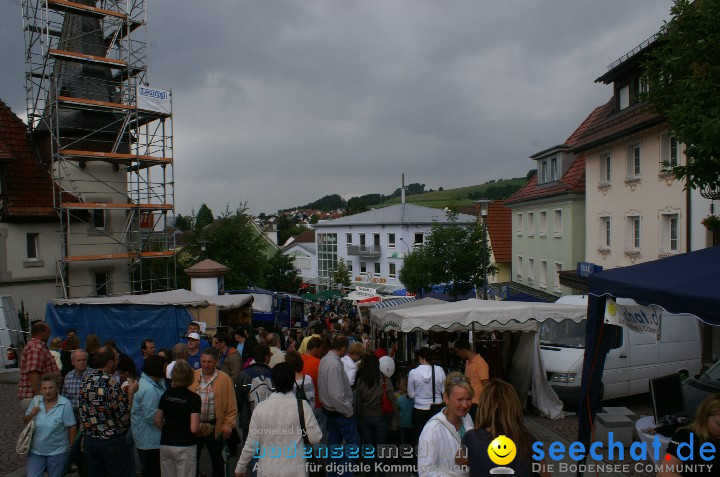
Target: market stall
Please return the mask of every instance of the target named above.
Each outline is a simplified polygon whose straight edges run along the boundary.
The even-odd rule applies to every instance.
[[[561,321],[569,319],[579,323],[585,319],[586,310],[585,306],[548,303],[491,301],[471,299],[462,301],[394,309],[375,319],[376,324],[385,330],[393,330],[405,333],[416,331],[517,331],[522,332],[512,359],[511,370],[509,379],[516,389],[523,402],[532,387],[532,404],[545,416],[555,419],[563,416],[562,403],[548,383],[540,352],[538,333],[540,324],[547,320]]]

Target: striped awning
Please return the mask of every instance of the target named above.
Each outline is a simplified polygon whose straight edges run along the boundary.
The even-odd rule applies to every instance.
[[[370,307],[373,309],[385,308],[394,306],[408,303],[413,301],[416,299],[413,297],[398,297],[396,298],[389,298],[385,299],[381,302],[373,305]]]

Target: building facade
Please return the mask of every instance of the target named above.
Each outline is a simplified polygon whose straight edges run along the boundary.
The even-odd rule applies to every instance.
[[[402,288],[399,275],[405,257],[417,246],[423,244],[434,223],[445,224],[451,223],[443,210],[404,203],[373,210],[354,215],[316,224],[317,275],[321,282],[329,283],[340,259],[345,261],[354,284],[365,286],[370,285],[385,291]],[[459,213],[455,223],[469,225],[477,222],[475,217]]]
[[[690,250],[688,209],[689,197],[683,189],[685,185],[665,169],[664,163],[681,164],[686,161],[682,146],[670,135],[664,118],[650,112],[639,102],[639,95],[644,88],[641,78],[641,64],[643,56],[653,45],[652,39],[611,65],[608,72],[595,81],[613,86],[613,95],[609,102],[595,110],[592,124],[579,136],[573,152],[586,154],[586,260],[610,269],[649,261]]]
[[[27,135],[25,124],[0,100],[0,295],[11,295],[17,309],[23,306],[32,320],[44,317],[45,306],[48,300],[58,297],[58,290],[56,286],[56,261],[58,256],[60,236],[57,225],[57,217],[53,207],[53,189],[50,177],[41,164]]]

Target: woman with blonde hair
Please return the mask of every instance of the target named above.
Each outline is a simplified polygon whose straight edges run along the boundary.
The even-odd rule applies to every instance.
[[[716,393],[710,395],[704,399],[697,409],[694,419],[690,424],[681,428],[676,431],[667,447],[661,470],[657,472],[657,477],[674,477],[694,475],[717,475],[717,464],[716,459],[708,461],[703,460],[700,454],[700,448],[709,441],[717,450],[720,445],[720,394]],[[679,454],[690,455],[694,458],[681,461],[679,458]],[[685,444],[685,449],[681,451],[677,449],[681,444]],[[695,464],[713,464],[710,466],[705,465],[701,466]]]
[[[417,471],[420,477],[461,476],[468,476],[468,470],[464,462],[456,463],[455,457],[461,447],[462,440],[468,431],[473,430],[473,423],[468,413],[472,404],[473,388],[464,374],[457,372],[451,372],[444,381],[442,398],[445,406],[442,410],[430,418],[424,426],[419,438]]]
[[[525,426],[523,422],[523,410],[515,389],[508,383],[499,379],[490,379],[484,383],[475,420],[475,429],[467,432],[462,441],[466,453],[467,459],[455,459],[460,463],[469,463],[471,477],[490,475],[491,468],[500,467],[491,461],[489,455],[489,447],[494,440],[501,436],[505,436],[514,442],[516,450],[516,455],[510,462],[502,466],[514,469],[514,474],[526,476],[533,475],[550,476],[549,472],[531,473],[531,446],[535,439]],[[499,457],[507,453],[503,451]]]

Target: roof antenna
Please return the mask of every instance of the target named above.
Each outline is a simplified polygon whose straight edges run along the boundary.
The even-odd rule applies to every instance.
[[[405,204],[405,190],[404,173],[402,173],[402,177],[401,196],[401,203],[404,204]]]

